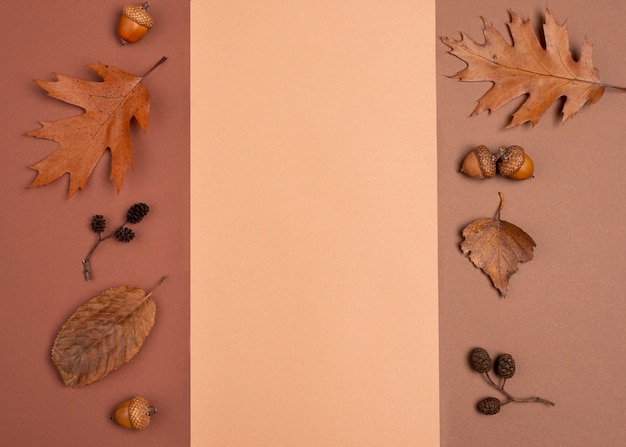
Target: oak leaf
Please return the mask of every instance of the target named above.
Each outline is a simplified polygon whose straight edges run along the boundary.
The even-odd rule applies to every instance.
[[[500,193],[500,205],[496,214],[495,218],[489,218],[476,220],[465,227],[462,232],[464,240],[461,244],[461,251],[468,256],[472,263],[490,277],[494,286],[498,289],[502,297],[506,297],[509,279],[518,269],[518,263],[530,261],[533,257],[533,250],[536,245],[533,239],[519,227],[501,219],[500,214],[503,207],[503,197]]]
[[[33,81],[48,92],[49,96],[85,109],[83,114],[51,122],[41,122],[42,128],[25,133],[31,136],[55,141],[60,144],[55,151],[30,168],[39,172],[28,188],[47,185],[65,174],[69,174],[69,198],[79,189],[83,189],[99,160],[108,148],[111,153],[110,179],[114,180],[118,194],[122,186],[126,169],[133,166],[133,157],[130,136],[130,122],[134,117],[145,133],[148,124],[150,110],[148,89],[141,83],[143,77],[127,73],[116,67],[99,63],[87,66],[95,71],[104,81],[87,81],[60,75],[55,73],[56,81],[49,82],[38,80]],[[162,58],[148,73],[166,59]]]
[[[52,350],[52,360],[66,385],[72,387],[81,387],[101,379],[130,361],[139,351],[155,323],[156,305],[151,298],[152,292],[146,294],[143,289],[127,286],[120,286],[108,290],[97,296],[78,308],[58,332]],[[164,276],[159,283],[163,283]]]
[[[507,24],[514,44],[509,44],[497,30],[483,19],[484,44],[479,44],[463,33],[459,41],[446,37],[441,37],[442,42],[450,48],[449,53],[464,61],[468,66],[451,77],[464,81],[488,81],[494,84],[479,100],[471,116],[487,111],[495,111],[503,105],[523,95],[528,96],[515,112],[506,128],[514,127],[527,122],[534,126],[550,106],[561,97],[566,98],[562,108],[563,122],[572,117],[587,103],[593,104],[601,98],[606,88],[626,89],[605,84],[599,80],[599,72],[592,64],[592,47],[586,39],[582,42],[579,59],[575,61],[570,50],[566,26],[557,23],[550,9],[546,8],[546,15],[544,27],[545,47],[539,41],[529,20],[522,20],[518,14],[510,10],[511,21]]]

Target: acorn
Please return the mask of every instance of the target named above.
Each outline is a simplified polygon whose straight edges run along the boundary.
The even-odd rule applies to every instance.
[[[531,158],[527,155],[522,147],[516,145],[505,148],[503,147],[500,148],[497,164],[497,171],[499,175],[517,180],[524,180],[533,176],[534,170],[534,164]]]
[[[154,20],[148,12],[147,10],[150,5],[148,1],[138,5],[127,5],[122,8],[122,12],[117,27],[117,33],[121,40],[122,45],[139,41],[148,31],[154,24]]]
[[[120,425],[126,428],[138,430],[143,430],[149,425],[151,417],[153,414],[157,413],[157,409],[151,406],[147,400],[139,395],[120,403],[113,415],[112,419]]]
[[[461,166],[461,172],[471,177],[478,178],[493,178],[496,174],[496,161],[497,157],[489,151],[487,147],[483,145],[480,145],[466,155]]]

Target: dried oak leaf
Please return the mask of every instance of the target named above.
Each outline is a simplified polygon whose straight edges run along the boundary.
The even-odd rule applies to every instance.
[[[133,157],[130,136],[130,122],[134,116],[145,133],[148,123],[150,110],[148,89],[141,83],[143,77],[127,73],[116,67],[99,63],[87,66],[95,71],[104,81],[87,81],[56,74],[57,81],[48,82],[37,80],[33,81],[48,92],[49,96],[85,109],[83,114],[52,122],[41,122],[42,128],[25,133],[31,136],[55,141],[60,144],[57,149],[41,161],[30,167],[39,173],[28,188],[46,185],[59,178],[65,173],[69,174],[69,198],[79,189],[83,189],[99,160],[108,148],[111,153],[111,164],[110,179],[114,180],[118,193],[122,186],[126,169],[133,166]],[[146,75],[166,59],[162,58]]]
[[[121,286],[110,289],[95,297],[77,309],[60,330],[53,345],[51,357],[66,385],[72,387],[81,387],[103,378],[128,362],[138,353],[155,322],[156,304],[150,297],[152,292],[146,294],[143,289],[127,286]],[[164,276],[159,283],[163,282]]]
[[[500,220],[500,213],[503,206],[503,198],[500,193],[500,205],[496,214],[495,218],[491,218],[476,220],[465,227],[462,232],[464,240],[461,244],[461,251],[468,256],[472,263],[490,277],[494,286],[498,289],[502,297],[506,297],[509,279],[518,269],[518,263],[529,261],[533,258],[533,250],[536,245],[533,239],[520,228],[506,221]]]
[[[523,95],[527,97],[514,114],[507,128],[530,122],[533,127],[550,106],[560,97],[566,97],[562,110],[563,122],[572,117],[587,103],[595,103],[601,98],[606,88],[626,89],[605,84],[600,81],[598,71],[592,64],[592,48],[586,38],[583,42],[578,60],[572,58],[566,27],[557,23],[550,9],[546,8],[546,17],[544,27],[545,49],[538,39],[529,20],[522,20],[518,14],[510,10],[511,21],[508,25],[513,42],[511,46],[494,27],[483,19],[484,44],[479,44],[462,33],[459,41],[446,37],[440,39],[451,49],[449,53],[466,62],[467,67],[451,77],[463,81],[489,81],[494,84],[489,91],[480,98],[471,116],[487,111],[495,111],[503,105]]]

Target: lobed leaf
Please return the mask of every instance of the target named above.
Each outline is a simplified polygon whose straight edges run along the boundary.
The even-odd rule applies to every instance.
[[[494,27],[483,20],[484,43],[480,44],[463,34],[459,41],[443,36],[441,41],[450,48],[449,53],[466,62],[467,67],[451,77],[464,81],[490,81],[494,85],[479,100],[471,116],[486,111],[490,112],[519,97],[526,95],[526,99],[512,116],[507,128],[530,122],[532,126],[536,125],[548,108],[559,98],[566,97],[562,111],[564,121],[574,116],[585,104],[598,102],[608,86],[600,81],[599,74],[592,62],[592,48],[586,38],[582,45],[579,59],[575,61],[569,47],[569,41],[566,27],[557,23],[550,9],[546,8],[546,17],[544,27],[545,47],[541,44],[528,19],[522,20],[516,12],[510,11],[511,21],[507,24],[514,42],[511,46]]]
[[[116,67],[102,64],[88,65],[104,80],[96,83],[55,74],[57,81],[49,82],[35,80],[35,83],[47,91],[49,96],[85,109],[83,114],[52,122],[41,122],[42,127],[25,134],[54,141],[59,143],[58,148],[41,161],[30,167],[39,172],[29,187],[42,186],[50,183],[67,173],[70,179],[68,194],[70,198],[78,189],[83,189],[101,157],[108,148],[111,153],[111,163],[110,178],[115,181],[117,192],[122,188],[126,168],[134,166],[130,136],[130,122],[134,117],[145,132],[148,123],[150,110],[148,89],[141,83],[142,78],[125,72]]]

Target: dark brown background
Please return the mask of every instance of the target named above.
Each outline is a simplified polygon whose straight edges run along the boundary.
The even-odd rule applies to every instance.
[[[527,126],[503,130],[520,100],[506,105],[495,113],[469,117],[479,97],[489,89],[490,83],[464,83],[446,78],[464,67],[464,63],[446,53],[448,47],[437,41],[439,166],[440,381],[442,446],[557,446],[625,445],[626,389],[622,378],[626,365],[623,324],[626,314],[624,291],[626,224],[623,135],[626,121],[624,92],[607,90],[603,98],[562,125],[558,106],[552,107],[534,128]],[[502,217],[526,230],[537,243],[534,260],[521,266],[510,282],[508,298],[502,300],[486,276],[459,252],[460,230],[474,219],[493,216],[497,208],[499,190],[506,197]],[[621,56],[626,35],[623,25],[626,9],[623,3],[615,1],[556,0],[548,3],[559,23],[566,21],[572,49],[576,55],[586,35],[593,46],[593,60],[604,82],[625,86],[626,60]],[[483,43],[481,16],[506,36],[509,8],[532,20],[536,30],[544,19],[546,2],[480,0],[475,2],[437,1],[437,34],[458,38],[461,32]],[[493,353],[511,352],[517,360],[518,372],[507,384],[508,391],[521,397],[539,395],[557,402],[554,408],[536,404],[509,404],[497,416],[485,417],[472,410],[477,400],[494,393],[467,365],[467,353],[478,344]],[[519,183],[500,179],[477,181],[457,173],[464,154],[481,143],[495,149],[502,145],[520,144],[535,160],[535,179]]]
[[[22,446],[132,445],[169,446],[189,446],[189,27],[189,2],[157,1],[149,8],[157,24],[142,41],[122,48],[114,32],[123,2],[108,0],[94,2],[67,0],[52,2],[0,2],[3,27],[1,76],[1,117],[0,185],[2,205],[0,243],[2,254],[2,345],[0,438],[3,445]],[[36,172],[28,168],[56,149],[56,143],[22,135],[39,127],[39,121],[51,121],[82,113],[78,108],[48,97],[32,80],[54,81],[53,72],[89,80],[100,80],[86,65],[102,62],[140,76],[164,55],[169,59],[143,81],[151,96],[151,117],[145,135],[135,122],[130,126],[135,168],[128,171],[120,194],[109,179],[109,159],[108,152],[97,166],[85,188],[67,200],[67,176],[39,189],[26,189]],[[150,290],[164,273],[170,278],[153,295],[158,307],[155,327],[137,356],[130,363],[106,378],[82,389],[65,388],[49,357],[55,333],[77,307],[108,288],[126,284]],[[90,283],[83,280],[81,261],[95,240],[88,223],[93,214],[104,214],[112,228],[122,223],[128,206],[143,201],[152,209],[146,218],[134,227],[138,237],[129,244],[121,244],[113,240],[102,243],[92,259],[94,278]],[[118,427],[108,419],[117,403],[135,394],[145,395],[160,410],[149,429],[138,433]]]

